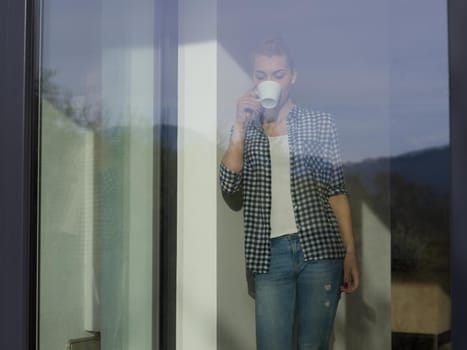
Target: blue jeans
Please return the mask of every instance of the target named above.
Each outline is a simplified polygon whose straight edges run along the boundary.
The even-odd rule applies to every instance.
[[[298,350],[327,350],[339,299],[343,272],[343,260],[322,260],[305,262],[299,240],[298,235],[286,235],[271,239],[271,261],[269,273],[255,275],[256,301],[256,324],[257,346],[258,350],[293,350],[294,320],[297,319],[298,341]]]

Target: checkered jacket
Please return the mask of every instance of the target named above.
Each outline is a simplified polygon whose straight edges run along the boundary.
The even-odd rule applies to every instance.
[[[287,117],[287,124],[290,154],[291,176],[291,194],[297,228],[305,260],[311,260],[343,258],[345,253],[337,222],[328,200],[329,196],[346,193],[335,124],[332,118],[329,114],[310,111],[295,105]],[[245,132],[243,170],[238,173],[231,171],[221,162],[220,167],[220,179],[221,189],[228,194],[232,194],[243,188],[243,195],[245,242],[245,252],[247,267],[254,273],[268,273],[270,260],[271,173],[269,141],[258,121],[250,121]]]

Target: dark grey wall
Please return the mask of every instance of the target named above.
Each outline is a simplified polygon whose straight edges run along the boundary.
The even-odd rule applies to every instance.
[[[466,300],[467,290],[467,275],[465,271],[467,264],[467,188],[465,183],[467,175],[467,44],[465,37],[467,30],[467,3],[463,0],[448,0],[449,20],[449,35],[450,75],[450,105],[451,173],[452,242],[451,249],[452,281],[452,301],[453,325],[452,329],[453,349],[458,350],[465,349],[467,342],[467,332],[465,332],[465,324],[467,324],[467,304]]]

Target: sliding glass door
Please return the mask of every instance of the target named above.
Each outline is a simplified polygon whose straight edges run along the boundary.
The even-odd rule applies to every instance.
[[[160,46],[158,39],[162,28],[157,15],[157,2],[153,0],[133,2],[120,0],[80,1],[43,0],[41,17],[40,112],[38,279],[38,348],[42,350],[65,349],[134,349],[143,350],[155,348],[159,341],[160,198],[161,104]]]

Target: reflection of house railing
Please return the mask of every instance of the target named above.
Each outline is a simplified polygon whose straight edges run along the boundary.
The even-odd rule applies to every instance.
[[[449,294],[436,282],[423,282],[393,278],[391,290],[392,294],[392,300],[391,304],[392,312],[392,329],[393,333],[392,344],[392,349],[438,349],[440,345],[450,341],[451,314],[451,302]],[[412,343],[413,347],[407,347]]]
[[[99,350],[100,348],[100,334],[101,333],[98,332],[94,333],[90,336],[77,339],[72,339],[68,341],[66,346],[66,350]]]

